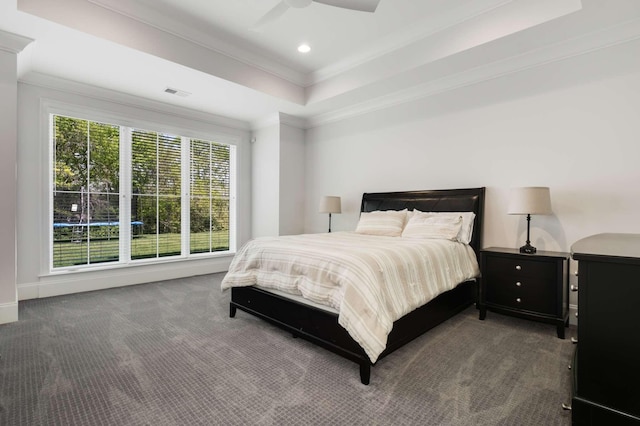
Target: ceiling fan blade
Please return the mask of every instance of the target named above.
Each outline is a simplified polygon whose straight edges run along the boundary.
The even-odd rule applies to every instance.
[[[255,31],[259,31],[265,26],[275,21],[279,18],[289,9],[289,5],[283,0],[270,10],[251,27],[250,30]]]
[[[314,2],[352,10],[374,13],[380,1],[381,0],[313,0]]]

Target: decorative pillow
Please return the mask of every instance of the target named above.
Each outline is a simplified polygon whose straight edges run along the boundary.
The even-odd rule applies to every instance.
[[[460,242],[465,244],[469,244],[471,242],[473,230],[473,226],[475,218],[475,212],[422,212],[418,210],[414,210],[414,214],[420,213],[440,217],[454,217],[462,216],[462,224],[460,230],[456,239]]]
[[[462,225],[462,216],[434,216],[427,213],[414,213],[409,220],[402,233],[402,238],[438,239],[456,240]]]
[[[362,212],[357,226],[355,232],[362,234],[389,236],[400,236],[402,232],[406,219],[407,209],[400,211],[391,210],[383,211]]]

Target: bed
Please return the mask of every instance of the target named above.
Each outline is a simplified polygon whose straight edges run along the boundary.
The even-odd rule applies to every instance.
[[[370,348],[356,341],[340,322],[343,318],[334,310],[282,292],[250,285],[231,286],[230,317],[235,317],[238,309],[263,319],[292,333],[294,337],[301,337],[359,364],[361,382],[366,385],[370,382],[371,366],[381,359],[474,303],[477,299],[476,279],[472,278],[456,284],[425,304],[414,309],[395,320],[389,328],[385,346],[372,356]],[[467,248],[475,259],[481,246],[484,200],[485,188],[375,193],[363,193],[360,212],[418,210],[424,212],[472,212],[476,215],[472,223],[472,234]],[[329,238],[321,235],[315,238]]]

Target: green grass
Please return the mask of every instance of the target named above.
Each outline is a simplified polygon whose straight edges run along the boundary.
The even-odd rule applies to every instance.
[[[87,248],[87,241],[76,242],[64,241],[54,242],[53,247],[54,268],[117,261],[119,254],[119,239],[117,238],[91,240],[89,254]],[[180,234],[161,234],[160,236],[148,235],[136,236],[131,242],[131,256],[132,260],[180,255],[181,249],[181,241]],[[209,252],[209,232],[191,234],[191,240],[190,253],[204,253]],[[229,250],[228,231],[219,231],[212,234],[212,251],[218,251]],[[90,263],[86,260],[90,257]]]

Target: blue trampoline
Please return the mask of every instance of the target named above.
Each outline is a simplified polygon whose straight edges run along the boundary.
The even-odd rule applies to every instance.
[[[72,242],[78,243],[83,241],[88,238],[87,232],[90,226],[98,228],[103,227],[107,227],[107,234],[93,238],[94,240],[111,239],[111,231],[109,227],[119,227],[120,225],[119,221],[95,221],[97,222],[81,223],[59,222],[52,225],[58,237],[54,237],[57,241],[61,241],[67,239]],[[143,221],[132,221],[130,224],[134,227],[132,237],[141,237]],[[71,234],[69,236],[65,230],[66,229],[70,229]],[[117,239],[117,231],[113,237]]]
[[[110,226],[119,226],[119,221],[113,221],[111,222],[101,222],[79,223],[65,223],[67,222],[54,223],[53,226],[55,228],[76,227],[99,226],[97,227]],[[143,221],[132,221],[130,225],[136,225],[140,226],[143,225]]]

